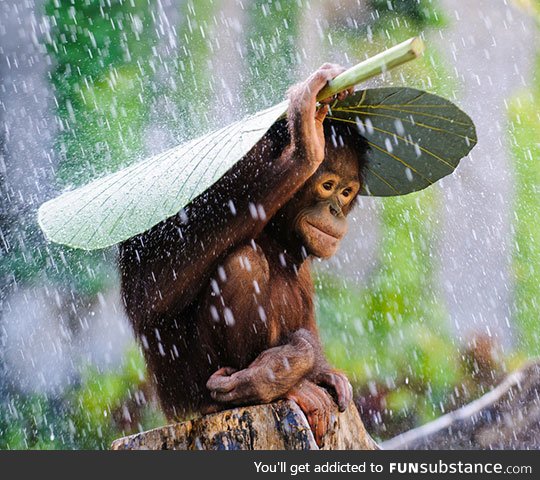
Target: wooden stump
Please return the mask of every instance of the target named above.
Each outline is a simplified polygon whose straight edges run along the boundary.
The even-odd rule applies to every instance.
[[[280,401],[272,404],[252,406],[233,409],[174,424],[118,439],[113,442],[111,448],[115,450],[136,450],[140,449],[153,450],[318,450],[317,446],[305,416],[294,402]],[[352,405],[343,413],[336,412],[331,429],[325,437],[323,449],[328,450],[338,449],[343,450],[375,450],[379,448],[366,431],[356,408]]]

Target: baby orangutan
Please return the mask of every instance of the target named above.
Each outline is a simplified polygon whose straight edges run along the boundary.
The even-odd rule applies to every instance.
[[[309,262],[314,257],[327,258],[333,255],[347,230],[347,218],[361,187],[361,173],[366,147],[356,128],[324,122],[328,109],[327,102],[317,107],[316,96],[326,83],[344,70],[340,67],[326,63],[305,81],[290,89],[288,120],[275,124],[260,142],[213,187],[195,200],[182,212],[123,244],[120,251],[123,296],[128,314],[140,341],[164,411],[171,420],[196,412],[207,413],[242,405],[272,402],[277,399],[294,400],[304,412],[319,444],[328,426],[333,408],[332,394],[340,410],[344,411],[352,400],[352,389],[346,377],[328,364],[323,354],[314,314],[314,291]]]

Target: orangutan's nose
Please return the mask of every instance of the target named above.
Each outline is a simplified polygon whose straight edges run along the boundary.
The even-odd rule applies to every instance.
[[[334,201],[330,201],[329,206],[330,211],[333,216],[338,217],[342,216],[343,214],[341,206],[336,202]]]

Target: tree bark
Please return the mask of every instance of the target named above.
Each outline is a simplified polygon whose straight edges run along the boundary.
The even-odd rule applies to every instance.
[[[382,448],[414,450],[431,449],[540,449],[540,361],[536,361],[509,375],[495,388],[477,400],[443,416],[432,422],[404,433],[382,444]]]
[[[237,408],[166,426],[115,440],[110,447],[114,450],[139,450],[143,449],[154,450],[314,450],[318,449],[306,418],[296,403],[288,401],[280,401],[271,404]],[[343,413],[336,412],[333,423],[325,438],[322,449],[359,450],[374,450],[379,448],[366,431],[355,407],[352,405]]]

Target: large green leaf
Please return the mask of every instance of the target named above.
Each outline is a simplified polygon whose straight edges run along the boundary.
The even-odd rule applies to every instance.
[[[367,141],[370,148],[364,179],[363,195],[386,196],[402,195],[423,189],[445,176],[453,172],[459,162],[477,142],[475,127],[471,119],[462,110],[446,99],[426,92],[410,88],[382,88],[362,91],[335,105],[332,109],[331,120],[357,124],[359,131]]]
[[[178,212],[217,181],[257,143],[276,120],[285,114],[289,103],[283,102],[273,107],[112,174],[96,180],[81,188],[68,192],[40,206],[38,215],[39,223],[48,239],[68,246],[90,250],[106,247],[118,243],[146,230]],[[474,125],[468,116],[452,103],[435,95],[409,88],[382,88],[357,92],[346,100],[333,105],[330,120],[356,124],[370,146],[363,194],[382,196],[405,194],[425,188],[454,170],[461,158],[466,155],[476,142]]]
[[[220,178],[256,144],[276,120],[287,111],[287,102],[282,102],[274,107],[178,146],[119,171],[96,180],[82,187],[64,194],[43,204],[38,213],[39,223],[47,238],[52,241],[73,247],[91,250],[105,247],[118,243],[146,230],[176,213]]]

